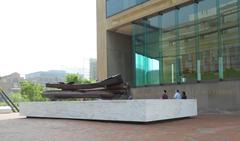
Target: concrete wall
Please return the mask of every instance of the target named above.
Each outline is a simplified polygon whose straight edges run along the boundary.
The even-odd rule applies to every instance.
[[[133,77],[132,76],[132,61],[131,42],[131,36],[121,34],[109,31],[107,33],[107,46],[108,64],[107,62],[108,70],[108,77],[112,75],[121,74],[125,82],[127,82],[130,84],[132,84]]]
[[[132,91],[133,97],[136,99],[153,99],[160,98],[162,93],[164,89],[166,89],[170,98],[174,98],[173,97],[175,90],[179,89],[181,91],[185,91],[189,99],[197,99],[198,101],[198,108],[200,112],[213,112],[234,111],[240,111],[240,80],[235,80],[237,81],[227,81],[211,82],[205,83],[189,84],[173,85],[153,86],[137,88],[133,88]]]
[[[106,16],[105,5],[106,0],[96,0],[97,4],[97,80],[101,80],[106,79],[107,75],[107,47],[106,42],[107,38],[106,21]]]

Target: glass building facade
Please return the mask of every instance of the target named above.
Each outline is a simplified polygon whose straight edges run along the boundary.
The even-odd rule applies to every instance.
[[[107,17],[114,15],[121,12],[125,10],[133,7],[140,4],[145,2],[149,0],[106,0],[106,8],[107,6],[106,10],[107,9],[106,13]]]
[[[159,14],[154,16],[141,19],[132,23],[132,40],[135,76],[135,85],[138,86],[153,85],[179,83],[188,83],[217,80],[240,79],[240,0],[199,0],[199,1],[182,7],[178,7],[169,11],[159,12]]]

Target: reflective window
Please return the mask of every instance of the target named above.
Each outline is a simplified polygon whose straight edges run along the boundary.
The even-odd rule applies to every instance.
[[[214,79],[218,80],[218,68],[219,70],[218,61],[218,48],[218,23],[216,1],[217,0],[203,0],[205,1],[200,1],[198,5],[198,24],[195,26],[198,26],[198,31],[196,31],[198,35],[199,41],[199,54],[198,63],[200,63],[201,76],[198,80],[214,80]]]
[[[226,79],[233,79],[240,78],[240,36],[239,31],[240,33],[239,20],[240,20],[239,5],[237,4],[237,0],[221,0],[220,3],[221,22],[222,28],[221,35],[222,33],[222,48],[221,48],[223,59],[223,78]]]
[[[176,28],[175,13],[176,15],[175,10],[163,14],[162,19],[162,28],[161,26],[162,34],[162,38],[161,43],[162,41],[161,51],[163,55],[162,54],[163,70],[163,83],[175,83],[176,81],[176,74],[175,76],[176,70]]]
[[[192,82],[196,81],[196,73],[197,75],[196,66],[196,44],[195,39],[196,41],[195,26],[195,21],[194,8],[194,4],[188,6],[180,8],[179,11],[179,45],[180,51],[179,49],[180,61],[180,75],[181,77],[179,78],[182,83],[188,82]]]
[[[107,7],[106,9],[107,17],[111,16],[127,9],[133,7],[149,0],[106,0],[106,7]]]
[[[132,27],[133,51],[135,58],[135,76],[136,86],[150,85],[155,84],[184,83],[190,83],[200,81],[206,81],[232,79],[240,79],[240,0],[202,0],[197,3],[193,3],[183,7],[159,14],[159,15],[135,22]]]
[[[147,20],[143,20],[140,22],[136,22],[133,28],[134,33],[133,31],[134,39],[133,37],[134,42],[135,52],[135,64],[136,72],[135,70],[136,78],[136,85],[139,86],[154,84],[159,84],[159,50],[158,46],[159,42],[158,36],[159,37],[158,20],[157,22],[155,17]]]

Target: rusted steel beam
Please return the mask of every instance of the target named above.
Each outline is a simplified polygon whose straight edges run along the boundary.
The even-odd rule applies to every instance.
[[[105,91],[91,91],[85,92],[69,91],[46,91],[45,93],[44,91],[44,96],[45,96],[51,99],[60,99],[77,98],[106,98],[111,99],[115,97],[120,96],[124,93],[122,92],[117,93],[119,94],[115,94],[111,92]]]
[[[67,84],[63,83],[55,84],[46,84],[46,87],[55,88],[61,89],[59,90],[44,91],[44,96],[51,99],[52,100],[60,99],[77,98],[92,98],[111,99],[118,99],[122,96],[127,96],[130,88],[128,84],[123,82],[121,75],[116,75],[97,83],[89,84]]]
[[[114,76],[113,76],[107,79],[100,82],[95,83],[91,84],[66,84],[62,83],[56,84],[51,84],[47,83],[46,86],[47,87],[52,88],[56,88],[64,90],[72,90],[85,89],[89,89],[105,87],[110,87],[115,85],[119,85],[123,83],[123,79],[122,79],[121,75],[116,75]]]

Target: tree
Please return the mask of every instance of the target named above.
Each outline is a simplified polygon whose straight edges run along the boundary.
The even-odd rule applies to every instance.
[[[22,93],[12,93],[10,96],[10,98],[14,103],[18,105],[20,102],[24,102],[29,101],[29,100],[22,98],[24,97],[20,94]]]
[[[81,77],[77,74],[66,74],[65,77],[65,82],[70,83],[78,83],[80,78]]]
[[[65,82],[68,83],[82,84],[86,84],[93,83],[93,81],[89,80],[84,78],[78,74],[68,74],[66,75],[65,76]]]
[[[20,82],[21,91],[20,91],[22,98],[26,99],[24,100],[35,101],[43,101],[47,100],[43,97],[43,93],[44,89],[42,85],[34,83],[33,82],[24,80],[25,81]]]

